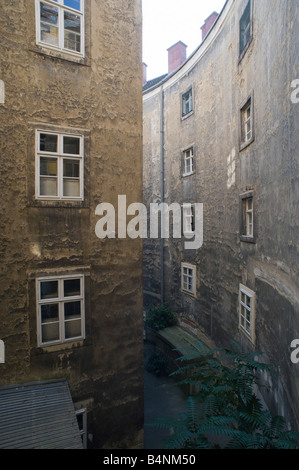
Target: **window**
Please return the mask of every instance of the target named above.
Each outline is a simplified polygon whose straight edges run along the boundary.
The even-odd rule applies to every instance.
[[[83,200],[83,137],[78,135],[52,133],[41,131],[37,131],[36,174],[36,190],[37,198],[42,199],[66,199],[75,200],[73,199]]]
[[[84,0],[46,0],[44,1],[36,0],[37,34],[37,43],[61,51],[83,56],[84,22]]]
[[[243,51],[245,54],[245,51],[250,42],[251,38],[251,0],[249,0],[242,16],[240,22],[239,26],[240,32],[239,45],[240,43],[240,55],[243,55]]]
[[[192,88],[191,87],[187,92],[182,95],[182,117],[184,117],[191,113],[193,110],[192,90]]]
[[[40,346],[65,342],[76,339],[83,339],[85,336],[84,313],[84,275],[73,275],[65,277],[56,277],[39,278],[37,281],[37,305],[38,327],[38,345]]]
[[[182,264],[181,267],[181,287],[183,292],[195,296],[196,288],[196,270],[195,266],[188,264]]]
[[[187,203],[183,205],[183,230],[184,236],[193,236],[195,231],[195,224],[194,209],[194,205]]]
[[[248,193],[248,194],[241,196],[241,238],[244,241],[253,241],[254,237],[254,206],[253,193]]]
[[[75,412],[77,419],[78,424],[81,437],[84,449],[87,449],[87,412],[86,408],[81,408],[83,409],[80,409]]]
[[[254,292],[241,284],[240,283],[239,292],[239,324],[240,330],[246,334],[250,339],[253,343],[255,340],[255,299],[256,297]]]
[[[253,141],[253,116],[252,101],[251,96],[246,102],[246,103],[241,109],[241,113],[240,117],[241,121],[241,149],[242,149],[248,145]]]
[[[192,174],[194,171],[194,159],[193,148],[189,148],[183,152],[183,176],[186,176]]]

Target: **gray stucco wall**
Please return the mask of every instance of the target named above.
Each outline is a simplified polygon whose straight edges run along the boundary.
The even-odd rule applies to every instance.
[[[290,357],[290,342],[299,336],[299,287],[298,281],[299,259],[299,212],[298,131],[299,105],[291,102],[291,82],[298,77],[298,39],[299,5],[296,0],[252,1],[252,39],[244,56],[239,58],[239,22],[247,1],[229,1],[211,33],[195,54],[174,74],[153,90],[144,93],[144,168],[144,200],[148,205],[159,191],[160,185],[160,157],[159,138],[161,88],[164,96],[164,137],[165,203],[204,203],[204,244],[199,250],[184,250],[183,240],[164,240],[164,273],[165,299],[178,314],[199,326],[219,345],[227,345],[230,339],[238,339],[246,350],[262,350],[273,365],[279,367],[280,379],[271,383],[271,390],[267,397],[268,405],[281,414],[294,426],[298,427],[299,405],[298,394],[299,366],[292,363]],[[238,300],[240,282],[256,293],[255,340],[253,344],[239,329]],[[151,239],[145,242],[144,269],[145,306],[153,302],[151,291],[156,294],[160,278],[160,254]],[[254,200],[255,243],[243,242],[240,237],[240,195],[253,190]],[[240,150],[240,109],[250,95],[253,106],[254,139],[248,146]],[[181,262],[187,262],[196,266],[196,298],[181,292]],[[182,150],[193,146],[196,169],[193,175],[183,178],[181,170]],[[180,111],[181,95],[192,86],[195,111],[187,118],[182,120]]]

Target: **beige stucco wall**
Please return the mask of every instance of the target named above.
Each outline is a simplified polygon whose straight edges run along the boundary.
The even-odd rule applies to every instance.
[[[85,0],[85,58],[78,59],[37,46],[35,42],[35,2],[3,0],[0,5],[0,79],[5,83],[5,103],[0,103],[0,164],[1,210],[0,227],[1,285],[0,336],[6,347],[6,363],[1,366],[0,385],[61,376],[68,378],[74,402],[88,403],[88,432],[94,435],[93,445],[99,447],[119,442],[126,446],[142,442],[143,411],[142,338],[142,245],[140,240],[101,240],[95,236],[96,206],[103,202],[116,203],[118,193],[127,195],[128,203],[142,200],[141,4],[139,0],[119,1]],[[43,348],[37,348],[36,301],[35,280],[38,275],[56,275],[71,272],[85,274],[86,304],[86,339],[81,342]],[[35,129],[74,132],[84,135],[84,202],[37,201],[35,195]]]

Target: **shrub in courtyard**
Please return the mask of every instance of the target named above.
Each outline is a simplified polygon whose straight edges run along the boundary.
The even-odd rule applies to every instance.
[[[156,306],[151,306],[149,310],[146,315],[146,320],[145,325],[157,331],[169,327],[173,326],[177,324],[177,318],[175,315],[166,304]]]
[[[149,372],[154,374],[158,376],[164,376],[169,374],[169,373],[166,361],[162,355],[156,352],[149,357],[149,358],[146,363],[146,370]]]
[[[273,368],[267,364],[256,361],[256,356],[262,353],[244,353],[238,343],[232,341],[232,349],[218,349],[210,350],[198,341],[198,351],[180,358],[181,364],[178,370],[171,375],[184,373],[185,378],[182,383],[190,383],[199,387],[199,392],[194,396],[186,398],[186,412],[176,418],[161,418],[150,424],[158,427],[171,430],[171,434],[165,443],[165,448],[180,449],[212,448],[233,449],[299,449],[299,432],[288,430],[284,418],[280,416],[273,416],[269,411],[265,409],[254,391],[254,385],[258,383],[258,373],[263,370],[273,375]]]

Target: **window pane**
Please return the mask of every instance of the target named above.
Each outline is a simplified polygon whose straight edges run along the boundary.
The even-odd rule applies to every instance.
[[[81,11],[81,0],[64,0],[64,5],[79,11]]]
[[[41,9],[40,34],[40,40],[49,44],[58,46],[58,8],[47,5],[41,2],[41,6],[40,11]]]
[[[58,304],[50,304],[46,305],[42,305],[41,308],[41,322],[44,323],[53,322],[58,321]]]
[[[82,429],[83,431],[83,413],[76,413],[77,419],[78,424],[80,432]]]
[[[65,280],[64,283],[64,297],[75,296],[76,296],[81,294],[81,284],[80,279],[72,279],[70,280]]]
[[[58,282],[56,281],[46,281],[40,283],[40,298],[43,299],[58,298]]]
[[[64,41],[64,47],[67,49],[72,50],[77,52],[81,52],[81,41],[80,36],[70,32],[66,31],[65,30]]]
[[[64,304],[64,308],[65,320],[71,320],[75,318],[80,318],[81,316],[81,302],[79,301],[75,301],[77,302],[69,302]]]
[[[250,5],[250,1],[249,1],[244,12],[240,21],[240,52],[241,54],[243,50],[247,44],[250,39],[250,24],[251,20]]]
[[[41,175],[50,176],[57,176],[57,159],[53,158],[41,157],[40,160],[40,173]]]
[[[81,21],[80,17],[68,12],[64,12],[64,26],[65,30],[64,35],[64,47],[77,52],[81,52],[81,38],[80,34],[81,30]]]
[[[53,323],[55,324],[50,324],[42,325],[42,343],[43,343],[60,340],[59,339],[59,323]]]
[[[64,159],[63,164],[63,176],[66,177],[75,178],[79,178],[79,171],[80,167],[79,162],[78,160],[70,160]]]
[[[41,177],[40,180],[40,196],[57,196],[57,178],[49,178]]]
[[[43,22],[53,25],[57,25],[58,21],[58,8],[41,2],[40,4],[41,20]]]
[[[69,31],[71,31],[75,33],[80,34],[80,22],[81,24],[80,18],[78,15],[65,11],[64,14],[64,28]]]
[[[64,179],[63,184],[63,196],[66,197],[80,197],[80,184],[79,180]]]
[[[57,135],[49,134],[40,134],[40,151],[49,152],[53,152],[57,153],[57,140],[58,136]]]
[[[68,137],[64,136],[63,139],[63,152],[64,154],[68,154],[79,155],[80,153],[80,139],[76,137]]]
[[[192,95],[191,91],[183,95],[183,115],[187,114],[192,111]]]
[[[82,336],[81,327],[81,319],[73,321],[65,322],[65,339],[68,339]]]

